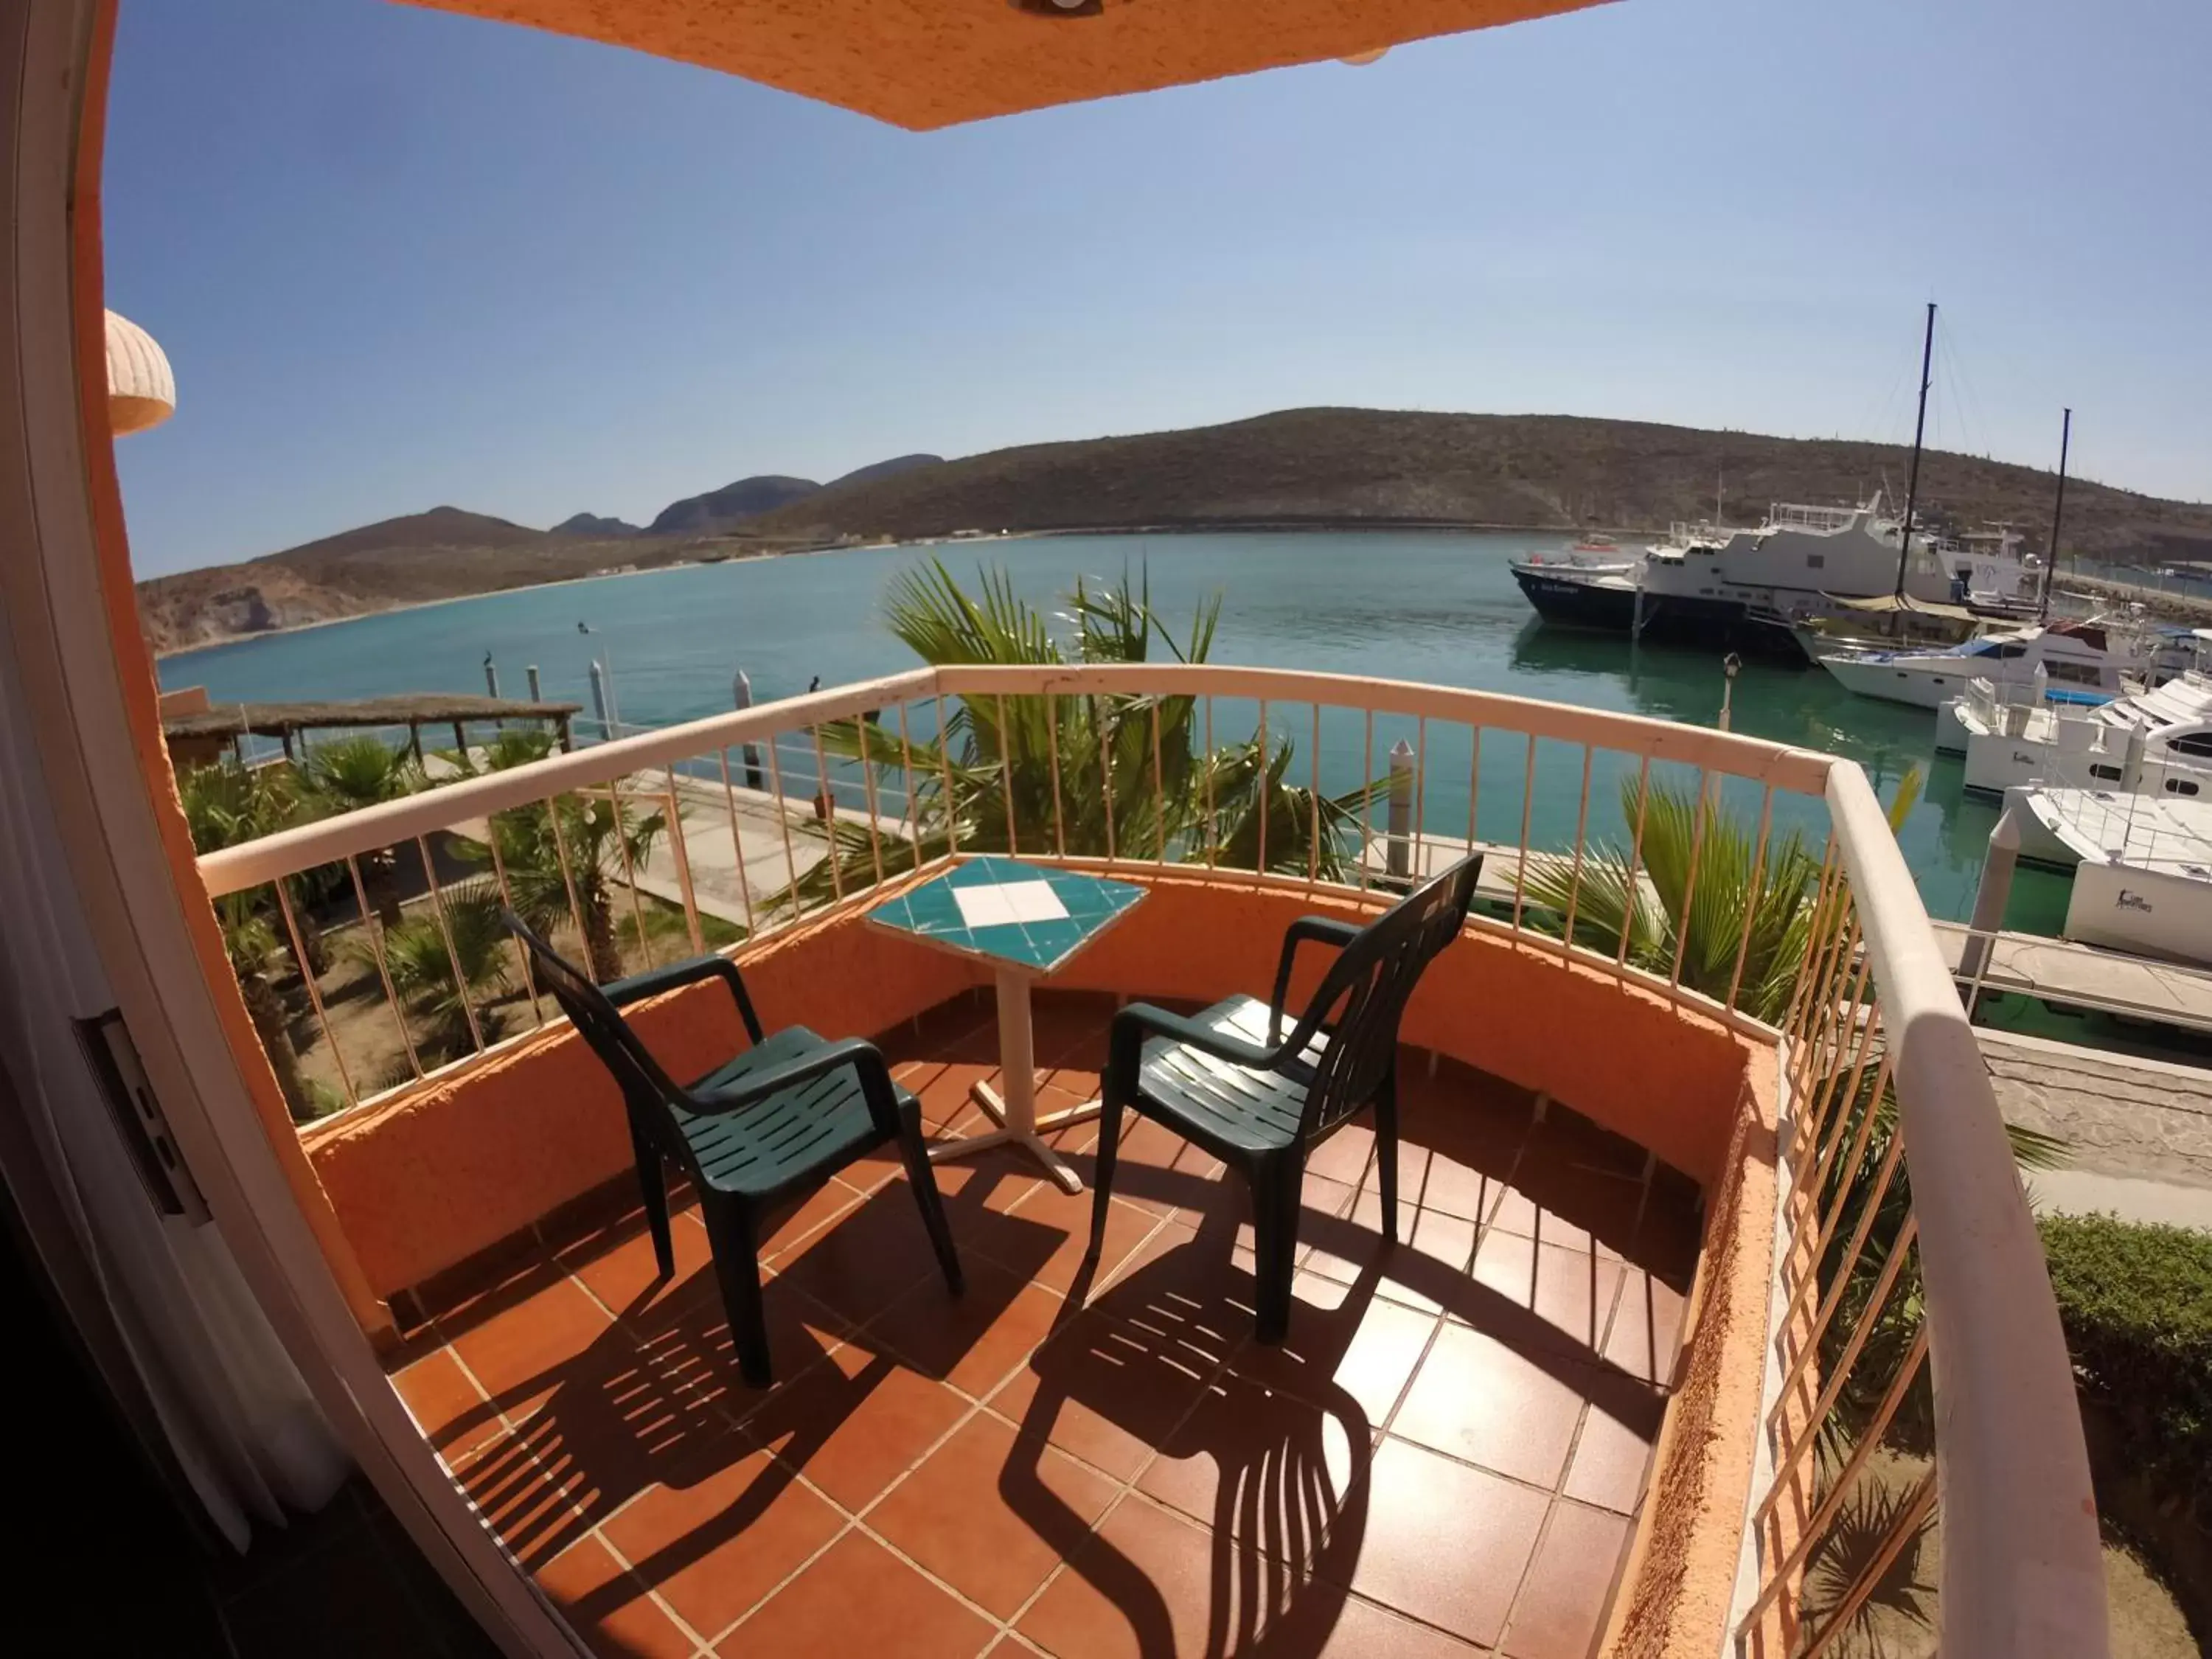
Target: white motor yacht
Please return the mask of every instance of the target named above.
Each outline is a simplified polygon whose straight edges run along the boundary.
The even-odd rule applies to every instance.
[[[1978,678],[1939,713],[1937,748],[1966,755],[1965,787],[1993,794],[2020,785],[2150,793],[2188,799],[2204,791],[2199,775],[2212,764],[2212,629],[2198,629],[2191,637],[2195,657],[2187,670],[2156,687],[2089,707],[2050,702],[2028,688]]]
[[[1886,514],[1880,493],[1852,507],[1777,504],[1756,531],[1680,526],[1664,541],[1650,546],[1629,573],[1607,566],[1583,568],[1547,562],[1517,561],[1511,570],[1530,602],[1547,621],[1695,644],[1759,645],[1762,637],[1778,648],[1796,649],[1788,623],[1835,611],[1838,600],[1888,595],[1895,591],[1905,540],[1902,522]],[[1964,603],[1972,592],[2011,593],[2027,591],[2033,576],[2014,536],[1990,552],[1940,542],[1916,530],[1904,559],[1904,586],[1909,599],[1930,603]]]
[[[2019,805],[2022,856],[2071,866],[2075,873],[2061,937],[2136,955],[2212,964],[2212,793],[2194,799],[2118,792],[2031,787],[2008,792],[2008,801]]]
[[[1816,659],[1844,687],[1862,696],[1932,709],[1961,696],[1973,679],[1986,679],[1996,686],[2033,685],[2039,676],[2066,702],[2093,702],[2134,690],[2130,680],[2148,674],[2158,655],[2155,636],[2113,619],[2100,618],[2006,629],[1953,647],[1902,650],[1829,648]]]

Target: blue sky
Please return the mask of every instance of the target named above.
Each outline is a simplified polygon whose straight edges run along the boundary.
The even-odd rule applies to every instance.
[[[2197,501],[2212,497],[2211,8],[2197,0],[1626,1],[1571,16],[1398,49],[1375,67],[1319,66],[915,135],[720,75],[594,45],[372,0],[122,0],[105,186],[109,302],[155,332],[177,370],[179,415],[118,449],[141,574],[246,558],[384,517],[448,502],[543,526],[581,509],[643,520],[671,500],[759,471],[825,477],[884,456],[1189,425],[1311,404],[1619,416],[1782,433],[1909,439],[1921,304],[1940,300],[1946,325],[1932,436],[1944,445],[2050,465],[2062,404],[2074,404],[2078,471]]]

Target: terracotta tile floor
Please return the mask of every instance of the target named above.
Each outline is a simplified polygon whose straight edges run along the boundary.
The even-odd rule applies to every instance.
[[[1102,1261],[1084,1272],[1091,1195],[1070,1198],[1009,1155],[939,1167],[969,1285],[958,1301],[945,1292],[895,1159],[871,1159],[800,1204],[766,1244],[776,1387],[755,1392],[738,1376],[696,1211],[678,1216],[678,1276],[662,1285],[636,1216],[508,1266],[503,1281],[432,1312],[393,1380],[459,1484],[592,1646],[606,1655],[1132,1655],[1586,1656],[1595,1645],[1632,1529],[1673,1368],[1697,1236],[1695,1189],[1624,1142],[1493,1079],[1406,1055],[1400,1248],[1383,1251],[1370,1130],[1350,1126],[1312,1162],[1290,1339],[1272,1348],[1252,1340],[1251,1232],[1243,1187],[1180,1139],[1131,1121]],[[995,1075],[988,1006],[963,996],[883,1042],[939,1135],[973,1130],[969,1084]],[[1048,1110],[1092,1091],[1110,1002],[1042,994],[1037,1024]],[[1096,1126],[1066,1132],[1063,1149],[1088,1178]]]

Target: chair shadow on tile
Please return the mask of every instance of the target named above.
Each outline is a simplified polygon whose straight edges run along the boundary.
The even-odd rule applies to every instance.
[[[1178,1621],[1164,1592],[1140,1565],[1060,1501],[1039,1476],[1039,1459],[1072,1407],[1158,1453],[1136,1484],[1138,1492],[1207,1527],[1204,1651],[1212,1656],[1261,1651],[1288,1659],[1321,1653],[1334,1631],[1366,1529],[1366,1474],[1376,1426],[1353,1397],[1330,1380],[1380,1280],[1379,1255],[1332,1315],[1301,1307],[1299,1336],[1309,1387],[1294,1395],[1231,1372],[1228,1362],[1249,1342],[1254,1300],[1251,1274],[1233,1264],[1234,1216],[1214,1212],[1194,1237],[1093,1295],[1031,1358],[1035,1385],[1000,1483],[1006,1500],[1126,1622],[1139,1653],[1163,1656],[1178,1652]],[[1071,1308],[1085,1302],[1088,1275],[1070,1295]]]
[[[928,1306],[928,1328],[944,1339],[921,1360],[859,1338],[847,1319],[799,1287],[797,1273],[779,1273],[763,1286],[777,1382],[760,1391],[742,1381],[712,1264],[674,1283],[649,1284],[579,1353],[502,1395],[489,1407],[520,1417],[514,1432],[455,1463],[456,1479],[525,1565],[537,1571],[588,1531],[657,1486],[682,1495],[712,1484],[732,1487],[730,1500],[631,1564],[638,1578],[657,1584],[710,1555],[760,1520],[842,1425],[896,1370],[941,1372],[959,1363],[969,1332],[988,1332],[1028,1284],[1024,1275],[969,1261],[968,1293],[955,1303],[933,1277],[908,1294]],[[823,1231],[823,1240],[846,1227],[871,1228],[880,1208],[896,1208],[921,1240],[910,1194],[895,1181]],[[636,1592],[619,1581],[580,1600],[569,1613],[586,1623],[611,1615]],[[1041,1261],[1060,1241],[1047,1229],[998,1238],[1000,1255]],[[842,1367],[827,1357],[841,1346],[850,1358]]]

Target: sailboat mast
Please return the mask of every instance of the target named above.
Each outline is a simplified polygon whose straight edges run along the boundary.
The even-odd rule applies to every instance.
[[[2062,444],[2051,528],[2045,556],[2045,568],[2039,620],[2047,622],[2055,574],[2070,443],[2070,407],[2064,410],[2062,430]]]
[[[1937,307],[1932,301],[1927,307],[1922,372],[1915,434],[1908,479],[1908,489],[1899,564],[1893,596],[1901,606],[1904,599],[1923,447],[1928,396],[1931,386],[1932,345]]]

